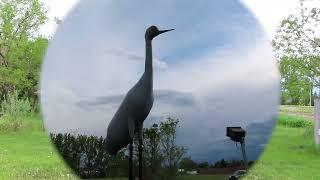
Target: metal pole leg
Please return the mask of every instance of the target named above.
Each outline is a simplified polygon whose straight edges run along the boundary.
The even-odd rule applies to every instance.
[[[133,180],[132,162],[133,160],[132,161],[133,157],[133,139],[130,140],[129,149],[129,171],[128,176],[129,180]]]
[[[143,139],[141,138],[139,138],[139,180],[142,180],[142,159],[143,145]]]
[[[241,143],[240,141],[243,156],[244,164],[246,171],[248,168],[247,160],[245,150],[245,145],[244,138]]]

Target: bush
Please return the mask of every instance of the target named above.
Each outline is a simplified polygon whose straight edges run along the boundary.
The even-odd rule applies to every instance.
[[[0,132],[12,132],[10,131],[16,132],[21,130],[25,128],[24,124],[20,121],[12,121],[2,118],[0,118]]]
[[[309,138],[313,138],[314,136],[314,126],[313,125],[311,126],[306,127],[304,132],[303,135],[304,137]]]
[[[28,99],[25,99],[19,98],[18,91],[14,91],[10,93],[9,93],[7,97],[4,98],[0,105],[1,114],[0,117],[0,131],[18,131],[22,129],[26,126],[23,121],[23,118],[27,116],[31,111],[31,107],[30,103]]]
[[[313,121],[298,117],[294,117],[285,115],[279,115],[277,122],[278,124],[289,127],[297,128],[306,127],[304,128],[308,127],[312,127],[313,125]]]
[[[96,136],[76,135],[72,135],[68,133],[62,134],[52,134],[51,132],[50,137],[53,143],[56,147],[58,151],[68,164],[73,170],[78,175],[82,178],[95,178],[114,177],[123,175],[127,176],[128,171],[125,166],[127,165],[127,161],[126,157],[122,151],[118,152],[118,153],[115,157],[111,157],[106,150],[106,139],[101,137],[99,138]]]
[[[183,157],[187,150],[186,148],[177,144],[176,139],[177,135],[176,132],[178,127],[179,119],[167,117],[165,121],[160,122],[160,124],[155,124],[149,128],[144,128],[144,156],[143,160],[145,165],[144,168],[144,172],[146,179],[153,180],[170,180],[175,178],[178,172],[178,167]],[[138,144],[138,139],[137,137],[134,144]],[[138,151],[136,147],[136,153]]]
[[[67,163],[74,171],[78,175],[82,178],[93,178],[116,177],[124,177],[128,176],[128,153],[127,148],[123,148],[113,157],[106,152],[106,138],[93,136],[79,135],[71,135],[70,133],[60,134],[50,134],[51,140]],[[160,126],[155,125],[149,128],[144,128],[143,173],[144,179],[153,180],[167,180],[174,179],[177,173],[178,164],[179,164],[186,150],[175,143],[176,135],[176,130],[178,123],[177,119],[168,118],[166,121],[160,123]],[[133,174],[138,177],[138,136],[135,136],[134,140],[133,161]]]
[[[29,101],[26,97],[26,99],[19,98],[18,91],[13,91],[13,92],[8,94],[8,95],[1,104],[1,111],[3,114],[3,116],[6,116],[12,119],[18,119],[19,117],[23,117],[27,115],[31,110],[31,106]]]

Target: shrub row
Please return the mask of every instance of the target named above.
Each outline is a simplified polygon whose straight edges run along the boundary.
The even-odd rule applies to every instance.
[[[101,178],[109,176],[108,169],[110,162],[108,161],[112,158],[107,154],[105,146],[107,141],[101,137],[99,138],[95,136],[77,135],[72,135],[68,133],[64,134],[58,133],[60,134],[52,134],[51,132],[50,137],[53,143],[56,147],[58,151],[65,160],[70,167],[82,178]]]
[[[313,126],[313,122],[312,120],[308,120],[300,117],[296,117],[284,115],[279,115],[278,118],[277,123],[284,126],[289,127],[298,128],[307,127],[311,127]]]

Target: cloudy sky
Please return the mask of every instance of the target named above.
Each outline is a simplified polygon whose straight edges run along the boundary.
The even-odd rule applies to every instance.
[[[269,37],[273,37],[276,28],[280,20],[287,16],[290,13],[294,11],[298,4],[299,0],[258,0],[260,1],[254,0],[240,0],[246,7],[250,9],[265,29]],[[53,17],[59,17],[60,19],[64,19],[70,11],[80,0],[42,0],[49,9],[50,20],[42,29],[42,33],[47,35],[51,35],[55,32],[56,28],[55,24],[53,21]],[[315,6],[320,7],[320,1],[314,0],[310,0],[310,6]]]
[[[63,21],[53,38],[46,56],[42,71],[41,82],[41,101],[47,129],[52,132],[73,132],[105,136],[107,126],[127,91],[138,81],[144,70],[144,34],[147,27],[154,24],[161,28],[173,28],[177,29],[153,39],[155,101],[150,114],[145,121],[145,127],[149,127],[152,123],[161,121],[168,116],[179,118],[178,143],[188,148],[188,153],[196,160],[214,161],[222,158],[237,159],[241,158],[240,153],[229,139],[225,137],[226,126],[241,126],[247,130],[248,159],[256,159],[266,143],[273,126],[274,120],[278,110],[279,88],[279,75],[269,42],[268,36],[252,13],[238,1],[234,0],[225,1],[211,0],[192,2],[164,0],[160,1],[141,1],[133,3],[126,1],[105,1],[91,0],[80,2]]]

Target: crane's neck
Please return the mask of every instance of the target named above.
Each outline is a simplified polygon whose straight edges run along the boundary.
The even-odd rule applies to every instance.
[[[152,49],[152,44],[151,40],[146,40],[146,50],[145,59],[146,57],[145,62],[145,70],[144,75],[150,82],[151,80],[151,84],[152,86],[153,74],[153,70]]]

